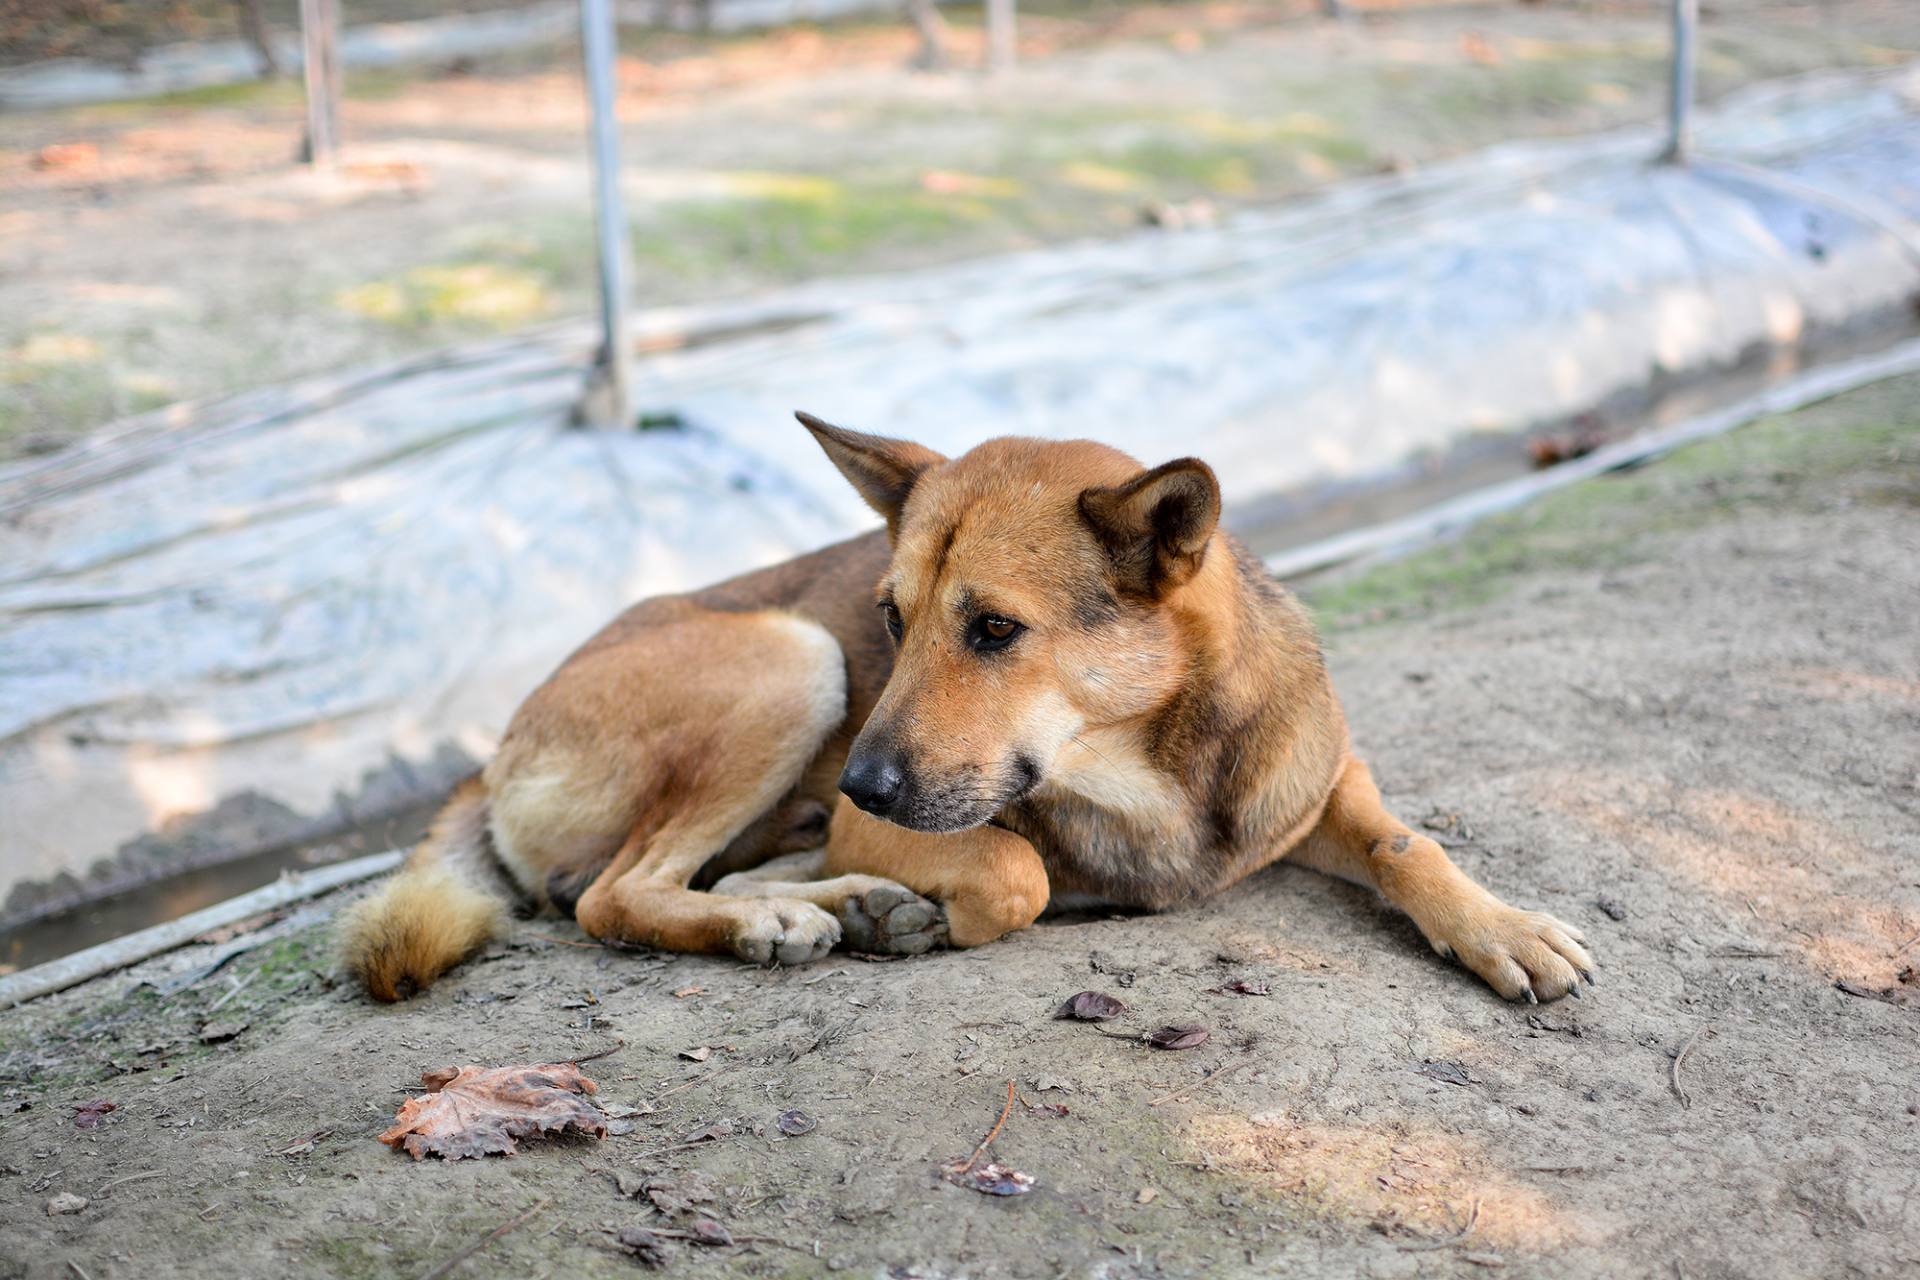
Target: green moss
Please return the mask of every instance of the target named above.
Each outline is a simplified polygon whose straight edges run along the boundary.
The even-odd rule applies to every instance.
[[[1810,495],[1838,476],[1857,475],[1850,500],[1920,505],[1920,375],[1874,384],[1790,415],[1761,420],[1736,432],[1684,449],[1650,466],[1572,486],[1517,511],[1482,522],[1454,541],[1363,571],[1308,584],[1302,593],[1328,632],[1478,603],[1500,596],[1532,573],[1586,571],[1642,562],[1662,555],[1671,535],[1758,505],[1780,510],[1804,509]]]
[[[805,274],[873,251],[933,242],[992,219],[991,197],[935,194],[906,183],[847,185],[826,182],[813,190],[779,190],[758,198],[700,202],[673,207],[656,226],[635,233],[634,246],[638,261],[676,275],[699,278],[744,271],[787,277]]]
[[[21,1082],[30,1092],[42,1095],[101,1081],[131,1070],[175,1070],[220,1053],[240,1051],[273,1029],[295,1007],[298,994],[327,985],[329,934],[318,924],[271,940],[238,956],[212,976],[168,996],[150,986],[108,976],[92,986],[85,999],[61,998],[28,1004],[0,1022],[0,1075]],[[208,1045],[199,1039],[201,1028],[212,1018],[247,1022],[243,1038],[226,1045]]]

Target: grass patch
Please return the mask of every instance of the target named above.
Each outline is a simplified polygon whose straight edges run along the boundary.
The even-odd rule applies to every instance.
[[[1593,571],[1653,560],[1671,550],[1671,536],[1757,507],[1786,512],[1829,500],[1835,478],[1858,477],[1840,500],[1920,506],[1920,376],[1908,376],[1865,387],[1792,414],[1761,420],[1730,434],[1689,447],[1647,467],[1570,486],[1520,510],[1479,523],[1458,539],[1373,568],[1307,585],[1301,593],[1330,632],[1478,604],[1502,596],[1531,574]]]
[[[637,261],[677,276],[703,278],[742,272],[790,279],[867,253],[934,243],[996,219],[992,200],[982,196],[932,194],[915,185],[821,183],[813,190],[777,190],[760,198],[695,202],[671,208],[655,226],[637,231],[633,242]]]

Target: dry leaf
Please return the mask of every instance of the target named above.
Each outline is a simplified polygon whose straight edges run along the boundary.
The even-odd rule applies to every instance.
[[[701,1046],[694,1048],[680,1051],[678,1056],[696,1062],[705,1062],[711,1057],[713,1050],[708,1046]]]
[[[671,994],[677,999],[683,999],[703,995],[707,993],[705,988],[697,985],[689,985],[676,990]]]
[[[1149,1186],[1141,1189],[1136,1197],[1136,1203],[1143,1205],[1152,1203],[1158,1197],[1158,1190]]]
[[[710,1247],[731,1246],[734,1242],[726,1227],[713,1219],[697,1219],[688,1224],[687,1231],[692,1243]]]
[[[1468,1069],[1458,1062],[1450,1061],[1427,1061],[1413,1068],[1415,1073],[1447,1084],[1463,1087],[1471,1085],[1472,1080]]]
[[[605,1116],[584,1098],[598,1089],[574,1064],[565,1063],[485,1069],[477,1067],[450,1068],[424,1073],[421,1080],[430,1093],[403,1103],[393,1127],[379,1136],[382,1143],[404,1149],[418,1161],[430,1153],[450,1160],[493,1154],[515,1155],[516,1139],[574,1128],[603,1138],[608,1134]]]
[[[812,1131],[818,1123],[804,1112],[796,1109],[784,1112],[778,1117],[777,1126],[781,1133],[790,1137],[802,1135]]]
[[[48,1216],[54,1216],[76,1214],[86,1209],[89,1203],[88,1199],[69,1192],[62,1192],[57,1194],[46,1203],[45,1211]]]
[[[665,1239],[653,1231],[643,1228],[629,1227],[620,1229],[616,1237],[618,1245],[629,1252],[639,1263],[654,1269],[664,1268],[671,1261],[672,1249]]]
[[[74,1108],[73,1122],[75,1127],[83,1130],[94,1129],[100,1125],[105,1115],[116,1110],[116,1104],[106,1099],[97,1099]]]
[[[987,1195],[1006,1196],[1022,1195],[1031,1191],[1035,1182],[1031,1175],[1014,1170],[998,1162],[970,1165],[966,1162],[955,1160],[943,1167],[943,1176],[952,1183]]]
[[[1170,1025],[1149,1033],[1145,1038],[1152,1047],[1171,1051],[1195,1048],[1208,1042],[1209,1033],[1205,1028],[1191,1025],[1183,1026]]]
[[[1096,1022],[1110,1020],[1124,1012],[1126,1007],[1121,1001],[1105,993],[1090,990],[1078,993],[1063,1003],[1054,1014],[1054,1018]]]
[[[1219,993],[1252,996],[1270,996],[1270,987],[1265,981],[1245,977],[1235,977],[1214,990]]]
[[[248,1029],[250,1024],[245,1021],[208,1022],[201,1030],[200,1039],[205,1043],[213,1044],[232,1040]]]

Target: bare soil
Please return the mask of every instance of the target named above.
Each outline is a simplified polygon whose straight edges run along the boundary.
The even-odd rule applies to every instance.
[[[0,1014],[0,1276],[630,1275],[613,1232],[723,1222],[731,1247],[670,1239],[672,1272],[693,1276],[1382,1276],[1720,1277],[1903,1276],[1920,1266],[1920,656],[1912,633],[1920,570],[1920,377],[1887,382],[1554,498],[1434,551],[1315,587],[1336,678],[1389,801],[1497,892],[1583,926],[1602,965],[1587,998],[1537,1008],[1502,1004],[1359,890],[1282,865],[1211,901],[1162,916],[1064,917],[977,951],[880,964],[840,955],[798,971],[598,948],[567,925],[533,922],[411,1004],[377,1008],[327,974],[325,905]],[[424,1069],[564,1060],[625,1043],[587,1068],[618,1118],[612,1137],[529,1142],[516,1158],[418,1164],[374,1141]],[[942,1181],[940,1163],[970,1154],[1000,1113],[1011,1080],[1018,1096],[990,1156],[1036,1179],[1030,1195],[996,1199]],[[1051,1019],[1058,1002],[1091,987],[1130,1006],[1104,1028]],[[1201,1048],[1161,1052],[1124,1037],[1171,1023],[1209,1028]],[[83,1130],[74,1109],[99,1098],[118,1108]],[[81,1212],[51,1217],[44,1207],[62,1192],[88,1199]],[[797,1108],[818,1125],[788,1137],[777,1118]],[[1270,994],[1223,992],[1238,977]]]
[[[1151,206],[1175,204],[1188,219],[1271,201],[1343,178],[1412,166],[1514,137],[1566,134],[1658,120],[1664,110],[1667,42],[1663,4],[1370,7],[1349,24],[1318,20],[1307,0],[1023,5],[1023,65],[1007,77],[979,76],[977,13],[954,12],[957,71],[933,76],[910,69],[918,41],[905,23],[849,23],[734,38],[628,32],[620,99],[639,304],[669,304],[846,271],[882,270],[1131,229]],[[591,313],[591,212],[577,52],[558,46],[482,60],[349,76],[344,167],[317,175],[293,163],[303,127],[299,87],[291,81],[201,90],[140,102],[0,117],[0,456],[51,447],[121,415]],[[1706,100],[1745,83],[1824,68],[1887,65],[1920,55],[1920,10],[1906,0],[1726,0],[1705,18],[1701,75]]]

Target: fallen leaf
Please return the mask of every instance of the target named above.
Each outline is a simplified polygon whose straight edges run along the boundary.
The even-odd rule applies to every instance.
[[[290,1157],[310,1154],[316,1147],[320,1140],[331,1135],[333,1131],[329,1129],[318,1131],[275,1152],[276,1155]]]
[[[732,1135],[733,1125],[727,1121],[719,1121],[695,1131],[681,1141],[690,1144],[717,1140]]]
[[[1445,1083],[1461,1087],[1469,1086],[1472,1082],[1469,1072],[1461,1063],[1450,1061],[1427,1061],[1414,1068],[1415,1073]]]
[[[1033,1078],[1033,1088],[1038,1092],[1052,1091],[1069,1092],[1073,1091],[1071,1083],[1065,1079],[1048,1074],[1043,1074]]]
[[[1126,1006],[1116,998],[1104,993],[1090,990],[1081,992],[1071,997],[1058,1008],[1053,1016],[1057,1019],[1067,1019],[1094,1022],[1111,1020],[1125,1011]]]
[[[1158,1196],[1158,1190],[1148,1185],[1142,1188],[1136,1196],[1136,1203],[1143,1205],[1152,1203]]]
[[[778,1118],[777,1126],[781,1133],[790,1137],[803,1135],[810,1132],[817,1126],[817,1122],[803,1111],[795,1109],[783,1112]]]
[[[696,985],[689,985],[676,990],[672,994],[675,999],[683,999],[703,995],[708,993],[704,987]]]
[[[616,1242],[642,1264],[655,1269],[663,1268],[671,1261],[672,1251],[670,1244],[656,1232],[644,1228],[626,1227],[617,1232]]]
[[[111,1100],[97,1099],[93,1101],[74,1107],[73,1125],[78,1129],[87,1130],[98,1128],[106,1114],[115,1111],[118,1107]]]
[[[1207,1043],[1210,1033],[1203,1027],[1192,1025],[1169,1025],[1152,1032],[1145,1037],[1146,1041],[1155,1048],[1172,1051],[1195,1048]]]
[[[1270,987],[1265,981],[1244,977],[1236,977],[1213,989],[1219,993],[1252,996],[1270,996]]]
[[[711,1057],[713,1050],[708,1046],[701,1046],[694,1048],[680,1051],[678,1056],[696,1062],[705,1062]]]
[[[208,1022],[201,1030],[200,1039],[205,1043],[213,1044],[232,1040],[248,1029],[250,1023],[243,1021]]]
[[[1053,1118],[1065,1118],[1069,1113],[1069,1109],[1066,1105],[1058,1103],[1027,1103],[1027,1108],[1030,1112],[1043,1114]]]
[[[62,1192],[57,1194],[46,1203],[45,1211],[48,1216],[54,1216],[76,1214],[86,1209],[89,1203],[88,1199],[69,1192]]]
[[[516,1139],[571,1129],[606,1137],[606,1119],[584,1096],[597,1092],[597,1086],[570,1063],[485,1069],[478,1067],[450,1068],[423,1073],[422,1080],[429,1093],[403,1103],[393,1126],[379,1140],[420,1160],[432,1153],[448,1160],[516,1152]]]
[[[56,143],[44,146],[34,153],[31,163],[33,168],[45,171],[63,171],[92,169],[97,166],[100,156],[98,145],[88,142]]]
[[[730,1233],[724,1225],[712,1219],[695,1219],[687,1225],[688,1234],[692,1243],[710,1247],[720,1247],[731,1246],[734,1242]]]
[[[969,1166],[965,1161],[953,1160],[943,1167],[943,1176],[950,1182],[983,1194],[1002,1196],[1022,1195],[1031,1191],[1035,1181],[1031,1175],[1011,1169],[997,1161]]]
[[[618,1194],[626,1198],[635,1198],[645,1190],[646,1181],[642,1176],[626,1170],[616,1170],[611,1173]]]

